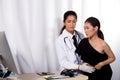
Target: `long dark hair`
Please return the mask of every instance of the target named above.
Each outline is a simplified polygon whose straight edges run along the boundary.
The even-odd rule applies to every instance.
[[[104,36],[101,30],[100,29],[100,23],[98,19],[94,17],[89,17],[85,22],[85,23],[88,22],[94,27],[98,26],[96,27],[98,27],[98,32],[97,30],[98,37],[104,40]]]
[[[68,16],[72,15],[75,16],[75,17],[77,21],[77,14],[73,11],[68,11],[64,13],[63,21],[65,22],[65,21],[68,17]],[[60,34],[62,34],[62,33],[65,28],[65,24],[60,31]]]

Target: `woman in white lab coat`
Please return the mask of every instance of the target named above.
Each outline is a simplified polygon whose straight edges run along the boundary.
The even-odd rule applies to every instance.
[[[76,49],[78,44],[80,43],[81,39],[85,38],[83,37],[85,36],[81,33],[75,30],[75,28],[77,20],[77,16],[75,12],[73,11],[67,11],[64,15],[64,19],[63,21],[64,25],[61,31],[59,36],[56,40],[56,51],[58,58],[60,69],[60,70],[67,69],[78,69],[83,71],[90,72],[90,73],[94,71],[94,68],[90,66],[89,67],[87,63],[85,63],[81,65],[80,62],[80,57],[78,57],[78,56],[75,52]],[[76,46],[74,45],[74,41],[72,37],[75,36],[76,40]]]

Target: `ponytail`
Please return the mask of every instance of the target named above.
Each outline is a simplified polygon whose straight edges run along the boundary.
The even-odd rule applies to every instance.
[[[98,37],[104,40],[104,36],[101,30],[98,30]]]
[[[60,34],[58,35],[62,34],[62,33],[65,28],[65,27],[64,25],[60,31]]]

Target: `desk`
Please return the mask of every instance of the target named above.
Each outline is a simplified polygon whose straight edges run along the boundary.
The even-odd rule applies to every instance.
[[[43,76],[38,75],[34,73],[28,73],[26,74],[21,74],[17,76],[19,76],[18,79],[21,80],[47,80],[43,78]],[[84,75],[79,74],[81,75],[74,77],[70,78],[58,79],[53,79],[56,80],[88,80],[88,77]],[[55,73],[56,74],[51,76],[53,76],[61,74],[60,73],[60,71],[56,71]]]

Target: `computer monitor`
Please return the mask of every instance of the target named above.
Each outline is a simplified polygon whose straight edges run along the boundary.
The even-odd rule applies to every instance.
[[[12,71],[16,73],[18,73],[14,60],[9,46],[7,39],[5,35],[5,32],[0,32],[0,51],[1,61],[4,66],[8,68],[8,70]]]

